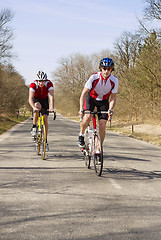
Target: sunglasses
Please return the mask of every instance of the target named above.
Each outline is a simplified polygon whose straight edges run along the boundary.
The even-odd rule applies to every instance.
[[[108,67],[103,67],[103,68],[104,71],[108,70],[109,71],[113,69]]]

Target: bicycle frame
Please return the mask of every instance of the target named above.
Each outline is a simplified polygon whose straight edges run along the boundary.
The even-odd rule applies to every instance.
[[[46,145],[46,131],[44,119],[44,116],[39,113],[38,121],[37,130],[36,145],[36,151],[38,156],[40,152],[41,153],[41,157],[43,161],[45,159]]]
[[[42,115],[39,111],[39,114],[37,124],[37,128],[36,145],[36,151],[38,156],[40,152],[41,153],[41,157],[43,161],[45,158],[46,150],[46,146],[47,134],[45,125],[44,116],[45,115]],[[51,111],[54,113],[54,117],[53,120],[57,119],[56,118],[56,111]]]
[[[41,117],[39,113],[38,122],[38,129],[41,129],[41,125],[42,125],[46,124],[44,122],[44,116],[42,115]]]
[[[96,129],[96,118],[95,113],[92,118],[93,122],[93,127],[95,131]]]
[[[109,113],[104,111],[99,112],[95,111],[94,112],[86,111],[85,114],[92,114],[92,118],[93,128],[91,131],[90,124],[90,122],[86,131],[87,141],[85,141],[85,147],[82,148],[82,152],[84,153],[85,165],[86,163],[87,168],[90,168],[91,157],[93,159],[94,167],[95,171],[98,176],[101,176],[103,167],[103,148],[100,136],[98,131],[97,130],[97,126],[96,115],[99,113]],[[91,133],[92,130],[92,135]],[[90,136],[91,135],[93,136]]]

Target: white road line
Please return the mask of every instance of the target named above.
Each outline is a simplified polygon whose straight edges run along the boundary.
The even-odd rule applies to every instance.
[[[113,186],[117,189],[121,189],[122,188],[114,179],[110,178],[109,180]]]

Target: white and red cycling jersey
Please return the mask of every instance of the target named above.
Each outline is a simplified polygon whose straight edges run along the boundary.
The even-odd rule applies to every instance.
[[[53,90],[53,84],[50,80],[46,80],[45,83],[46,84],[42,87],[39,87],[38,82],[36,79],[35,81],[30,84],[30,91],[33,91],[34,93],[34,97],[38,98],[39,99],[44,99],[48,97],[48,94],[50,90]]]
[[[118,89],[118,78],[111,74],[107,79],[103,78],[101,71],[96,73],[92,74],[88,80],[85,85],[85,88],[88,88],[90,91],[90,96],[99,101],[106,100],[108,99],[112,92],[113,93],[117,93]]]

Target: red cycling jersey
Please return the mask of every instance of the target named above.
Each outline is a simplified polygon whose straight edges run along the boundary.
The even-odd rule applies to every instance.
[[[53,84],[50,80],[46,80],[45,83],[46,84],[42,87],[39,87],[38,82],[36,79],[35,81],[31,83],[29,88],[31,89],[29,90],[34,92],[34,96],[39,99],[44,99],[48,97],[48,94],[50,90],[53,90]]]
[[[90,96],[99,101],[106,100],[108,99],[112,92],[113,93],[117,93],[118,89],[118,78],[111,74],[107,79],[104,79],[101,72],[97,72],[97,73],[92,74],[84,86],[90,90]]]

